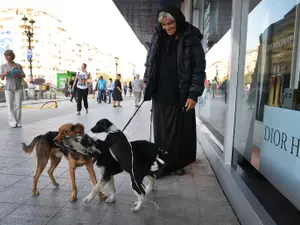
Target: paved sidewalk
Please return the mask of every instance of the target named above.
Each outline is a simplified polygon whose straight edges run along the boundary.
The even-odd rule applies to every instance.
[[[198,148],[197,161],[187,168],[188,173],[184,176],[171,176],[159,180],[155,191],[151,194],[150,199],[157,203],[159,210],[150,202],[145,203],[141,211],[133,214],[130,210],[136,198],[131,190],[129,176],[125,173],[120,174],[115,177],[117,192],[116,203],[109,204],[96,198],[89,204],[83,204],[82,199],[91,191],[91,185],[88,174],[85,168],[81,168],[76,171],[76,179],[79,192],[77,203],[69,202],[71,188],[69,179],[68,164],[64,158],[54,173],[60,187],[52,186],[45,170],[39,182],[38,187],[41,195],[37,197],[31,195],[32,178],[36,168],[35,156],[25,156],[21,150],[20,142],[24,141],[29,144],[33,137],[49,130],[57,130],[61,124],[69,122],[80,122],[84,124],[87,130],[91,127],[101,118],[105,117],[111,120],[120,128],[124,126],[135,110],[132,101],[123,101],[123,108],[113,108],[109,105],[102,105],[91,109],[87,115],[77,116],[73,114],[59,115],[54,118],[45,118],[45,120],[28,124],[24,124],[22,129],[1,128],[0,133],[2,140],[0,147],[0,225],[54,225],[58,224],[71,225],[204,225],[239,225],[238,221],[221,189],[200,145]],[[130,140],[145,139],[149,138],[150,103],[146,103],[141,109],[128,127],[125,133]],[[94,171],[98,173],[98,167]]]
[[[32,105],[45,103],[45,102],[53,100],[60,101],[65,101],[70,99],[69,97],[61,96],[63,95],[58,95],[56,99],[48,99],[32,100],[23,100],[22,105]],[[0,108],[4,108],[7,107],[6,102],[0,102]]]

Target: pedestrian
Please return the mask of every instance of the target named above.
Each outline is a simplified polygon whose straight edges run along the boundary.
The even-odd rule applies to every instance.
[[[132,82],[130,81],[128,85],[129,92],[129,96],[130,98],[133,92]]]
[[[158,24],[155,29],[147,56],[144,80],[146,87],[144,95],[144,100],[152,100],[154,139],[155,143],[162,149],[166,150],[168,154],[165,167],[156,175],[163,176],[172,173],[179,175],[185,174],[184,167],[195,161],[197,149],[195,107],[199,96],[201,96],[204,89],[205,71],[206,64],[204,51],[201,43],[202,35],[198,29],[186,21],[184,16],[180,9],[175,6],[170,6],[167,9],[158,11]]]
[[[103,100],[106,104],[106,80],[102,78],[104,77],[102,75],[99,80],[97,86],[98,84],[98,101],[99,105]]]
[[[113,83],[112,78],[109,78],[109,82],[107,90],[108,94],[107,93],[108,97],[108,104],[111,104],[111,99],[114,88],[114,81]]]
[[[126,80],[123,85],[124,96],[126,97],[127,93],[127,88],[128,88]]]
[[[25,75],[21,65],[15,62],[15,53],[11,50],[6,50],[4,53],[6,63],[1,65],[0,72],[1,81],[2,80],[6,79],[5,88],[5,97],[7,105],[8,111],[8,122],[10,127],[16,128],[20,128],[22,127],[21,123],[22,109],[23,89],[23,85],[26,83],[24,79]]]
[[[212,96],[214,99],[216,95],[217,83],[215,79],[213,79],[211,86],[212,94]]]
[[[113,97],[113,107],[123,107],[120,104],[120,103],[123,99],[122,98],[122,85],[120,80],[121,78],[121,74],[117,74],[116,81],[115,79],[114,86],[114,90],[112,95]],[[117,102],[117,106],[116,104]]]
[[[84,102],[84,106],[86,110],[86,113],[88,113],[88,80],[90,75],[91,74],[87,72],[86,67],[87,69],[87,64],[83,63],[81,67],[81,71],[80,71],[76,74],[75,81],[73,87],[74,89],[74,85],[77,83],[76,90],[77,88],[77,99],[78,97],[77,104],[77,114],[75,115],[80,115],[81,113],[82,105],[82,101]]]
[[[134,95],[135,107],[138,107],[141,100],[142,93],[143,89],[143,82],[140,78],[140,75],[138,74],[137,73],[133,82],[133,89]]]
[[[70,101],[73,102],[73,98],[75,98],[76,103],[77,101],[77,88],[76,90],[78,80],[76,80],[76,84],[74,79],[72,79],[70,83],[71,87],[71,97]]]

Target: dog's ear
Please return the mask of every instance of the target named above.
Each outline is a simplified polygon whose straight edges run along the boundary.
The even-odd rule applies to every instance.
[[[74,125],[73,124],[72,130],[76,131],[78,133],[83,134],[84,133],[84,129],[85,129],[83,125],[79,123],[78,123]]]

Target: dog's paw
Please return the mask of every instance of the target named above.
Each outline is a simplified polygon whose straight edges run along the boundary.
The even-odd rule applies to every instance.
[[[77,196],[75,195],[71,195],[70,201],[73,202],[77,201]]]
[[[111,196],[107,198],[106,201],[108,203],[113,203],[115,200],[115,196]]]
[[[141,207],[136,207],[138,206],[131,208],[131,211],[134,212],[138,212],[140,208]]]
[[[135,212],[139,211],[142,205],[142,202],[141,201],[137,201],[135,202],[134,203],[135,207],[131,208],[132,213],[133,212]]]
[[[104,193],[101,192],[98,194],[101,200],[104,200],[108,198]]]
[[[52,184],[57,187],[58,186],[60,186],[58,185],[60,184],[55,181],[53,181]]]
[[[87,204],[91,202],[93,198],[91,198],[93,197],[89,195],[83,199],[83,202]]]
[[[39,191],[35,190],[36,191],[32,191],[32,195],[38,196],[40,194]]]

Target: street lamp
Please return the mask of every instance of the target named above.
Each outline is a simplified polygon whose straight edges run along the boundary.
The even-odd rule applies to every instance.
[[[31,37],[32,39],[34,35],[33,30],[33,26],[35,22],[33,19],[28,20],[28,18],[24,15],[24,17],[22,19],[24,23],[24,32],[25,34],[28,38],[28,43],[27,58],[30,64],[30,81],[33,81],[32,66],[32,54],[31,41]],[[27,20],[29,22],[29,26],[27,23]]]
[[[116,76],[118,73],[118,67],[119,59],[120,58],[116,57],[115,58],[116,72]]]

